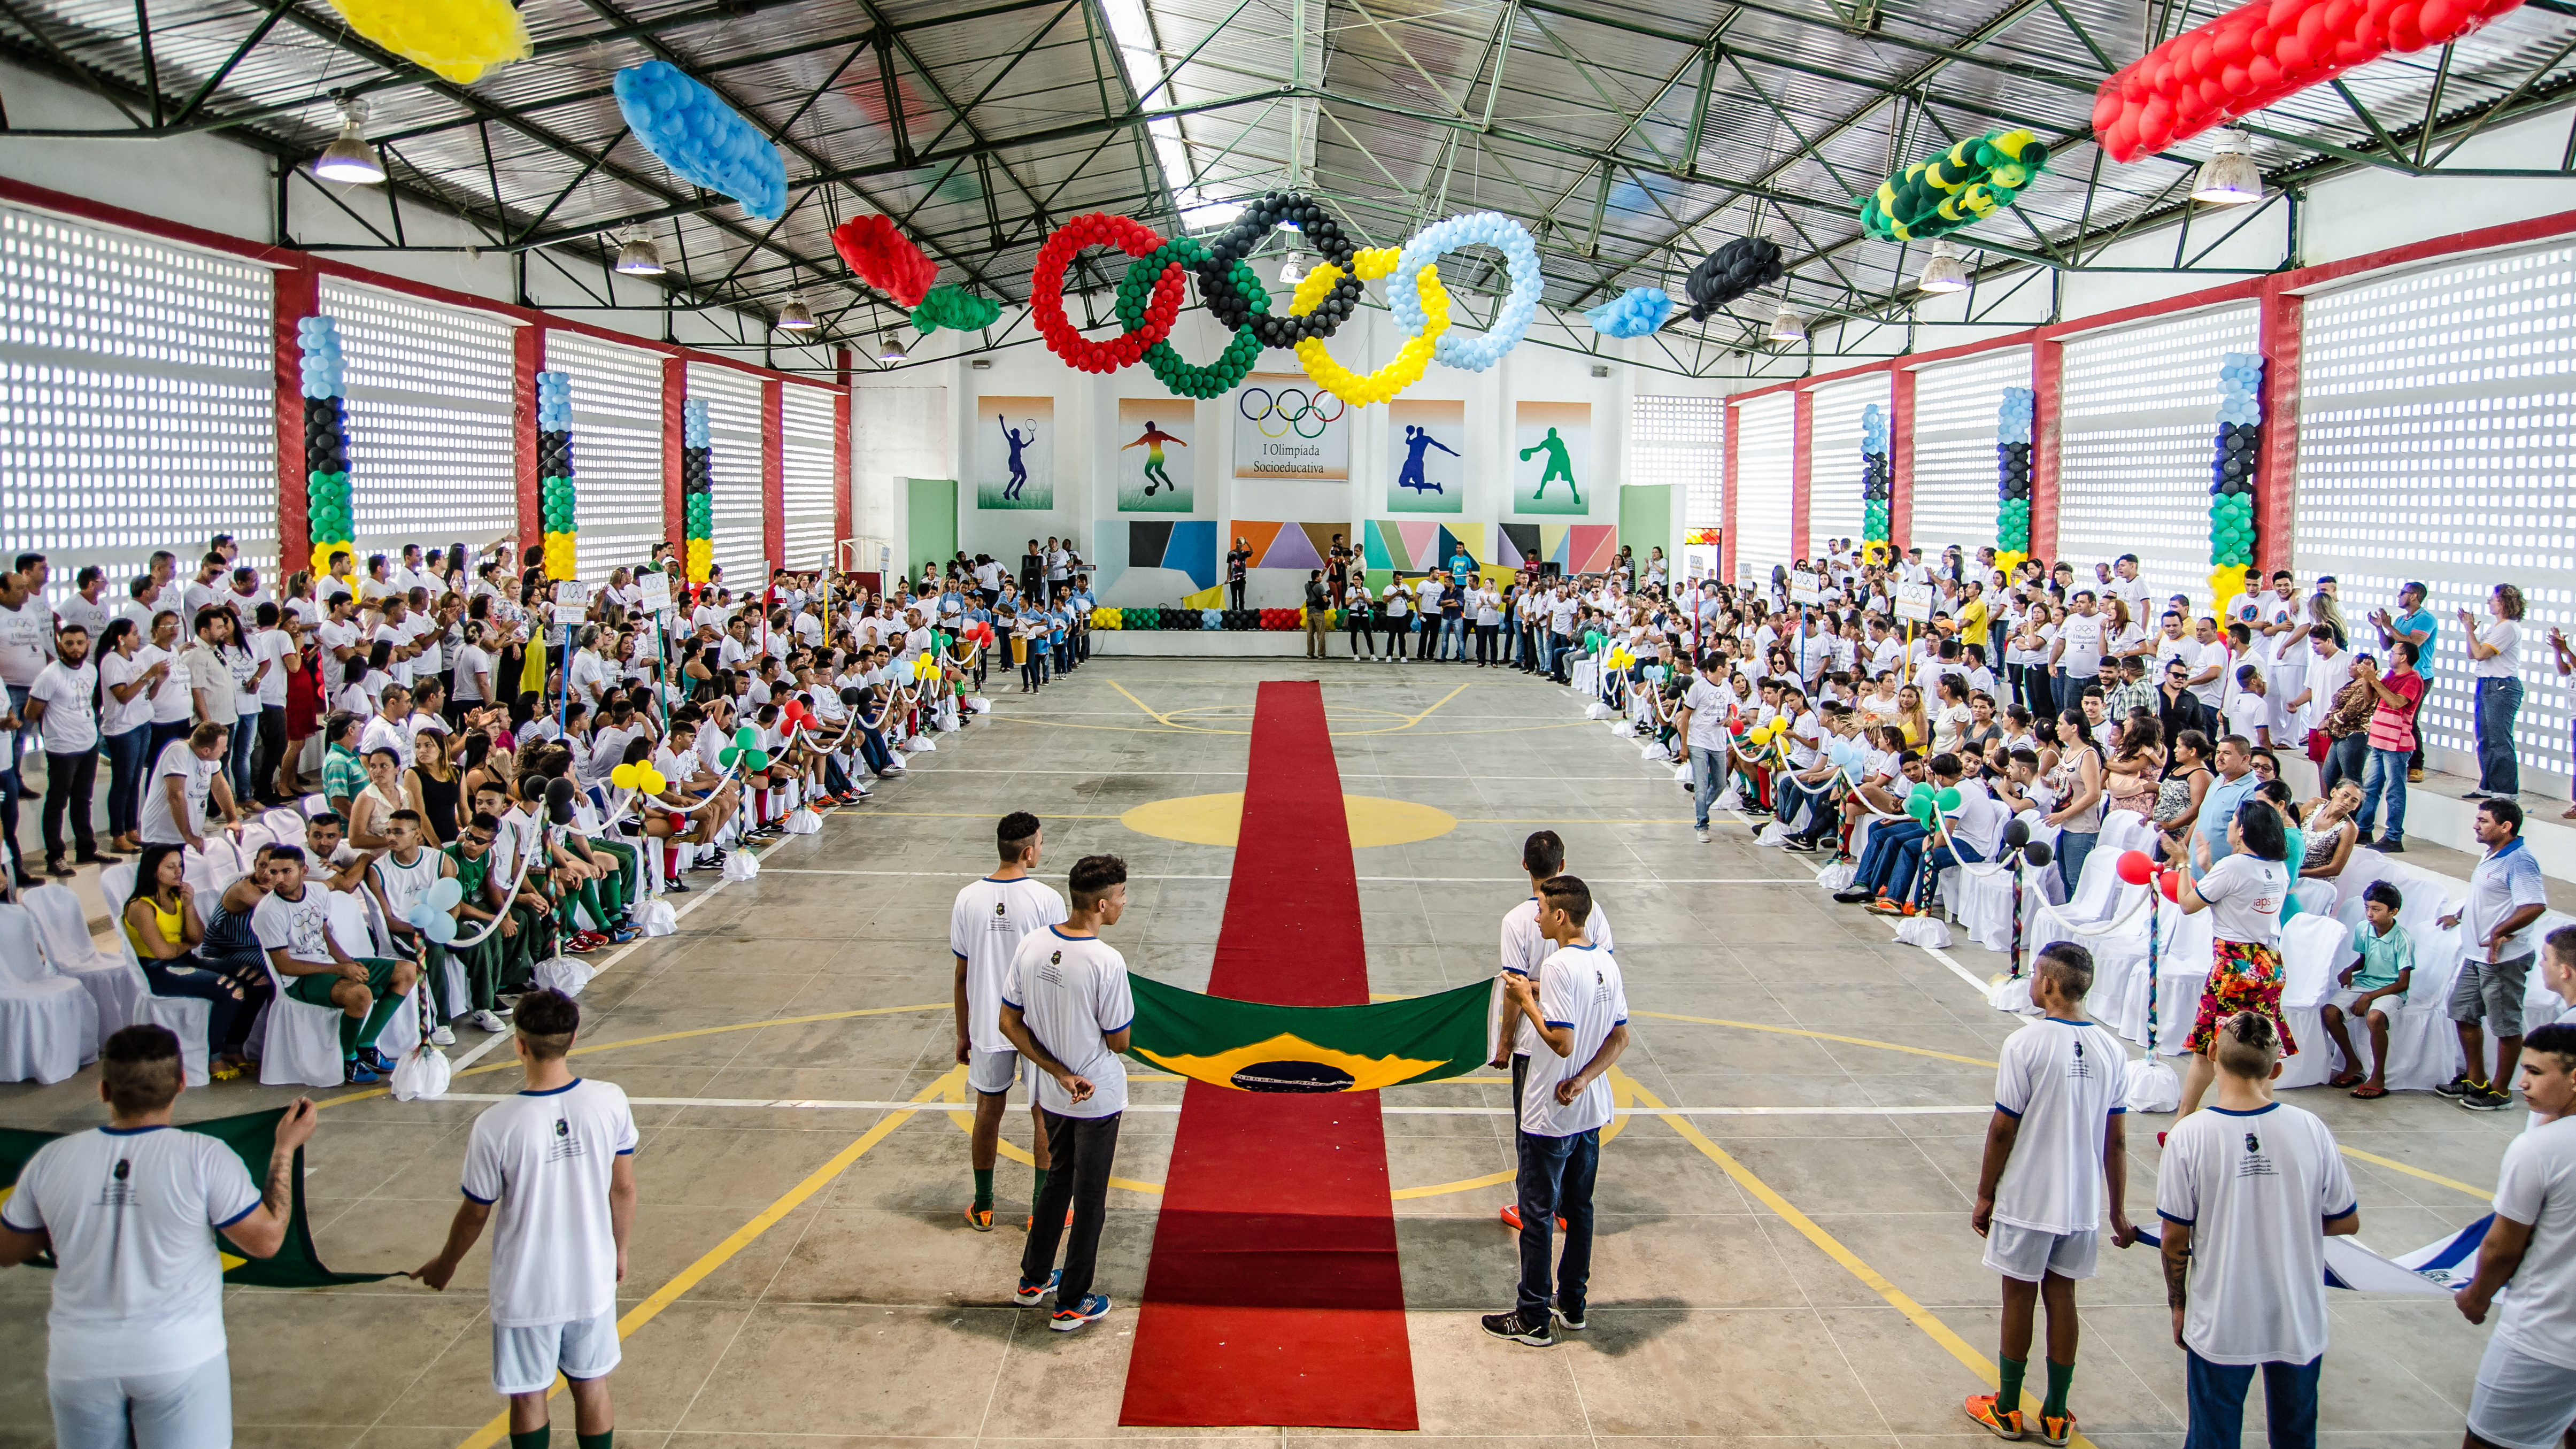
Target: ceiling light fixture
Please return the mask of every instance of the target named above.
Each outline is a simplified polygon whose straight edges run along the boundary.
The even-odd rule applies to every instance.
[[[376,150],[364,137],[362,128],[367,115],[365,103],[354,99],[344,99],[339,102],[343,123],[340,133],[311,163],[311,172],[317,178],[338,183],[370,185],[385,183],[387,175]]]
[[[897,331],[887,331],[882,337],[877,359],[882,364],[893,364],[905,362],[909,355]]]
[[[2261,200],[2263,193],[2261,175],[2246,132],[2223,128],[2215,133],[2213,154],[2200,168],[2190,197],[2196,201],[2220,205],[2246,204]]]
[[[1918,281],[1919,290],[1928,294],[1946,294],[1968,290],[1969,282],[1958,251],[1948,239],[1937,239],[1932,244]]]
[[[1282,286],[1294,287],[1305,281],[1307,270],[1302,255],[1299,251],[1292,249],[1285,254],[1279,269],[1278,280]]]
[[[798,291],[792,291],[779,312],[775,325],[780,331],[810,331],[818,326],[817,319]]]
[[[1792,343],[1806,341],[1808,334],[1805,321],[1784,301],[1773,320],[1768,333],[1768,340],[1777,343]]]
[[[623,233],[619,239],[620,245],[614,268],[618,273],[636,276],[660,276],[666,271],[655,242],[649,232],[638,226]]]

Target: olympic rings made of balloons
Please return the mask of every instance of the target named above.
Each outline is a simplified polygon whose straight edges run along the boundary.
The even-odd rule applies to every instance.
[[[1320,401],[1310,397],[1304,390],[1291,387],[1279,389],[1275,397],[1268,388],[1254,387],[1245,390],[1238,400],[1238,412],[1246,420],[1252,422],[1265,437],[1284,438],[1293,430],[1300,438],[1318,438],[1331,423],[1339,421],[1346,411],[1343,401],[1336,397],[1328,415]],[[1262,398],[1257,410],[1252,400],[1256,392]],[[1281,425],[1275,433],[1269,425],[1274,419]],[[1306,431],[1309,423],[1313,425],[1313,432]]]
[[[1233,264],[1247,256],[1272,229],[1283,224],[1294,226],[1334,265],[1347,269],[1351,261],[1354,246],[1331,215],[1319,204],[1299,192],[1271,192],[1246,205],[1236,219],[1207,243],[1208,256],[1197,267],[1201,299],[1219,323],[1231,327],[1249,327],[1265,347],[1288,349],[1307,337],[1328,337],[1357,310],[1362,292],[1357,277],[1348,275],[1310,315],[1294,317],[1249,313],[1245,298],[1223,283]]]
[[[1391,399],[1421,379],[1450,323],[1450,303],[1434,263],[1423,267],[1418,284],[1428,319],[1425,327],[1405,341],[1393,361],[1365,376],[1351,372],[1330,355],[1322,338],[1300,340],[1294,350],[1309,378],[1343,403],[1362,406]],[[1335,284],[1332,263],[1321,263],[1295,291],[1289,310],[1295,316],[1317,305]],[[1361,277],[1385,276],[1400,259],[1390,248],[1359,251],[1355,258],[1355,269]]]
[[[1512,284],[1490,330],[1473,340],[1452,332],[1439,337],[1433,356],[1444,365],[1472,372],[1487,371],[1523,339],[1534,316],[1545,282],[1535,245],[1522,224],[1498,213],[1486,212],[1445,217],[1407,241],[1388,285],[1389,304],[1396,320],[1409,334],[1422,334],[1429,324],[1424,296],[1417,279],[1439,256],[1464,245],[1482,244],[1503,252]]]
[[[1079,251],[1091,245],[1113,246],[1139,258],[1163,248],[1166,240],[1150,228],[1129,218],[1091,212],[1074,218],[1051,234],[1041,248],[1033,268],[1030,307],[1038,329],[1052,352],[1076,370],[1105,374],[1137,362],[1148,347],[1169,337],[1185,292],[1185,272],[1167,267],[1157,281],[1141,327],[1133,327],[1105,344],[1083,338],[1065,314],[1062,286],[1065,271]]]
[[[1203,366],[1188,363],[1166,338],[1146,347],[1142,360],[1175,396],[1205,400],[1217,398],[1240,384],[1258,360],[1263,346],[1250,326],[1240,326],[1217,361]],[[1116,311],[1123,325],[1132,331],[1144,326],[1151,289],[1176,269],[1185,274],[1207,258],[1205,248],[1193,238],[1176,238],[1130,265],[1118,288]],[[1268,292],[1247,262],[1238,260],[1225,274],[1226,282],[1252,315],[1268,312]]]

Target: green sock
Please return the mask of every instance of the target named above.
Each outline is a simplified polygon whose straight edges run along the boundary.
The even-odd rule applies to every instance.
[[[551,1429],[550,1423],[541,1425],[533,1430],[521,1432],[513,1431],[509,1437],[511,1449],[546,1449],[550,1442]]]
[[[2047,1392],[2042,1411],[2044,1417],[2065,1417],[2067,1413],[2067,1401],[2074,1365],[2070,1363],[2063,1364],[2051,1359],[2046,1361]]]
[[[989,1210],[993,1203],[993,1169],[974,1169],[975,1192],[974,1208],[979,1211]]]
[[[2000,1382],[1996,1405],[1997,1414],[2020,1408],[2027,1361],[2008,1358],[1999,1358]]]
[[[1032,1191],[1032,1212],[1038,1199],[1043,1196],[1049,1176],[1049,1168],[1037,1166],[1034,1170],[1034,1183]]]
[[[612,1449],[614,1429],[594,1434],[576,1434],[577,1449]]]

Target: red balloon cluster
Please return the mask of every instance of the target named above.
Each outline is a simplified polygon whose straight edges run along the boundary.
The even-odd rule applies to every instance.
[[[937,277],[937,266],[887,216],[872,213],[843,223],[830,234],[836,250],[863,282],[887,294],[907,310],[919,306]]]
[[[2178,868],[2156,864],[2145,852],[2131,850],[2122,854],[2117,863],[2117,872],[2120,879],[2129,885],[2146,885],[2151,882],[2167,901],[2178,901],[2178,887],[2184,876]]]
[[[969,622],[960,635],[965,641],[982,649],[989,649],[994,647],[996,635],[988,623],[979,620]]]
[[[2386,54],[2412,52],[2458,39],[2521,4],[2523,0],[2256,0],[2166,42],[2101,83],[2093,115],[2094,132],[2110,158],[2125,164],[2270,105]]]
[[[784,730],[791,731],[801,728],[809,731],[817,729],[820,723],[818,717],[812,714],[800,700],[790,698],[783,706],[780,713],[781,725]]]
[[[1261,628],[1265,630],[1285,630],[1292,631],[1302,627],[1301,612],[1298,608],[1264,608],[1259,611]]]
[[[1128,218],[1092,212],[1076,217],[1050,235],[1037,256],[1032,274],[1031,309],[1038,329],[1052,352],[1075,369],[1103,375],[1137,363],[1148,348],[1168,337],[1185,297],[1186,272],[1179,265],[1167,266],[1157,280],[1146,310],[1144,325],[1101,344],[1083,338],[1064,313],[1063,275],[1077,253],[1089,246],[1112,246],[1139,258],[1161,249],[1165,240],[1151,228]]]

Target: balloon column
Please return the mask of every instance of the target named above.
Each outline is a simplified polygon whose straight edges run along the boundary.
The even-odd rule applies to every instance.
[[[2027,388],[2006,387],[1998,411],[1997,438],[1998,478],[1995,567],[2008,573],[2030,555],[2032,452],[2036,392]]]
[[[1659,288],[1639,287],[1628,290],[1615,299],[1587,312],[1587,318],[1596,331],[1611,337],[1634,337],[1648,335],[1657,330],[1673,310],[1673,299]]]
[[[328,574],[330,557],[335,551],[347,555],[346,571],[355,563],[346,431],[344,364],[334,318],[323,314],[298,319],[307,473],[307,532],[312,543],[311,572],[318,577]]]
[[[2258,474],[2261,418],[2257,394],[2263,375],[2263,360],[2254,353],[2227,353],[2222,359],[2217,435],[2214,454],[2210,512],[2210,581],[2213,609],[2223,608],[2241,584],[2245,567],[2253,562],[2256,531],[2253,510],[2255,485]]]
[[[682,494],[684,509],[684,561],[687,580],[695,585],[708,582],[712,567],[712,465],[707,402],[701,398],[683,402]]]
[[[937,266],[902,232],[893,219],[878,213],[849,219],[831,232],[834,248],[860,279],[908,309],[918,308],[937,277]]]
[[[1741,236],[1715,249],[1697,264],[1687,278],[1685,291],[1690,300],[1689,315],[1693,321],[1704,321],[1732,300],[1779,281],[1785,273],[1785,262],[1780,247],[1765,238]]]
[[[701,83],[658,58],[618,71],[611,84],[626,124],[649,151],[683,179],[696,186],[732,197],[752,216],[774,221],[784,217],[786,202],[785,166],[775,146],[763,133]]]
[[[576,553],[577,509],[572,457],[571,426],[572,403],[569,373],[543,370],[537,374],[538,447],[543,523],[543,565],[550,580],[569,580],[578,577]]]
[[[2093,129],[2107,155],[2121,163],[2132,162],[2215,126],[2237,119],[2387,54],[2412,52],[2459,39],[2523,2],[2519,0],[2255,0],[2165,42],[2100,84],[2093,113]]]
[[[506,0],[331,0],[352,31],[384,49],[419,64],[449,81],[467,85],[479,79],[489,67],[527,59],[532,51],[530,35],[516,8]]]
[[[1861,202],[1861,220],[1869,234],[1887,240],[1926,240],[1959,230],[2007,206],[2043,171],[2048,157],[2047,147],[2028,130],[1995,131],[1959,141],[1945,152],[1913,165],[1882,183],[1875,194]]]
[[[1863,506],[1862,529],[1865,558],[1878,559],[1891,551],[1892,465],[1890,449],[1890,421],[1887,411],[1875,403],[1865,406],[1862,418]]]

